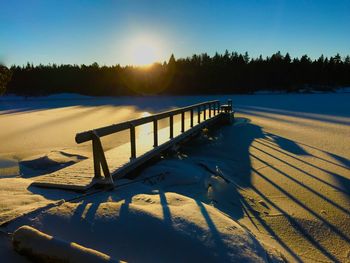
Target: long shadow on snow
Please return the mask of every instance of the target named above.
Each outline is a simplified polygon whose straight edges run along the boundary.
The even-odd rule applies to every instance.
[[[347,194],[350,184],[347,178],[302,160],[300,156],[312,156],[294,141],[272,134],[266,133],[259,126],[251,124],[247,119],[237,118],[238,125],[234,127],[222,127],[208,136],[193,140],[182,148],[182,152],[194,160],[206,159],[215,160],[228,164],[228,168],[223,166],[222,170],[230,185],[231,196],[238,200],[229,200],[230,205],[221,206],[220,202],[206,198],[200,199],[194,194],[183,192],[178,193],[197,198],[197,204],[211,231],[216,244],[220,247],[222,241],[215,226],[200,201],[210,203],[238,221],[245,214],[251,218],[253,225],[259,224],[267,233],[276,239],[295,260],[301,262],[302,260],[299,256],[299,251],[295,251],[292,244],[287,240],[271,225],[266,220],[266,215],[258,211],[244,196],[245,189],[251,189],[267,204],[272,207],[285,217],[292,227],[305,241],[331,261],[340,261],[329,249],[319,242],[315,236],[296,218],[287,211],[284,207],[273,200],[256,186],[252,184],[252,174],[261,178],[268,184],[278,190],[286,198],[302,208],[321,222],[335,235],[344,241],[349,242],[348,234],[337,228],[325,216],[318,213],[315,208],[308,205],[307,200],[299,200],[293,193],[286,190],[282,184],[277,183],[262,171],[253,167],[252,160],[262,162],[264,166],[276,170],[288,180],[309,192],[314,196],[321,199],[329,205],[337,209],[339,213],[344,213],[348,215],[349,211],[341,204],[330,199],[322,193],[305,185],[295,176],[294,171],[302,172],[298,167],[287,162],[284,158],[293,158],[298,162],[303,163],[314,169],[318,169],[329,174],[337,183],[331,183],[310,172],[304,172],[305,176],[309,176],[313,180],[320,184]],[[142,190],[123,197],[115,199],[115,195],[106,193],[106,197],[97,202],[89,201],[83,201],[77,208],[70,220],[79,220],[89,225],[93,231],[100,231],[94,228],[93,223],[96,212],[102,202],[111,201],[117,201],[124,200],[119,213],[120,220],[129,216],[129,207],[132,202],[132,197],[137,194],[146,192]],[[272,150],[268,154],[290,168],[292,172],[281,171],[277,168],[251,152],[253,149],[267,156],[266,148],[262,148],[264,144]],[[164,223],[168,225],[174,223],[164,192],[158,191],[163,212]],[[108,244],[108,238],[105,243],[101,236],[101,247],[97,248],[108,254],[114,251],[114,247]],[[88,241],[78,235],[78,233],[71,233],[71,239],[89,246]],[[127,233],[122,229],[110,234],[123,236]],[[131,259],[132,255],[126,254],[113,255],[126,259]],[[319,157],[320,162],[327,162]],[[222,251],[224,258],[226,252]],[[151,190],[150,194],[155,194]]]
[[[350,213],[347,206],[349,198],[350,180],[342,175],[326,169],[322,166],[332,165],[341,169],[346,168],[323,158],[310,154],[296,142],[271,133],[264,132],[259,126],[252,124],[246,119],[236,118],[238,124],[234,127],[224,127],[212,133],[206,141],[202,138],[191,142],[185,147],[183,152],[194,160],[202,158],[208,160],[217,160],[220,167],[220,162],[228,164],[232,167],[223,168],[224,174],[231,184],[231,196],[240,200],[229,200],[232,206],[222,205],[216,200],[209,200],[214,206],[236,219],[242,218],[244,213],[251,218],[253,225],[260,224],[266,232],[276,239],[296,261],[303,261],[299,256],[300,251],[295,251],[292,244],[278,233],[266,220],[266,215],[257,211],[244,195],[245,189],[251,189],[267,204],[283,215],[302,239],[322,254],[329,260],[336,262],[340,261],[323,243],[318,242],[318,237],[296,218],[282,206],[273,201],[256,186],[251,183],[253,174],[259,177],[290,201],[320,222],[335,236],[345,243],[350,243],[349,233],[335,226],[333,221],[317,211],[318,207],[313,207],[308,204],[308,200],[300,200],[290,189],[286,189],[282,182],[287,180],[298,187],[299,191],[307,191],[313,199],[318,198],[347,219]],[[347,201],[342,203],[329,197],[312,184],[308,185],[299,177],[301,173],[308,178],[311,182],[315,182],[325,188],[345,194]],[[271,179],[270,174],[264,174],[263,168],[269,168],[287,179],[281,178],[281,183],[276,183],[275,178]],[[318,166],[303,159],[308,156],[317,159],[322,165]],[[317,176],[319,171],[328,175],[332,180],[326,180]],[[281,163],[281,167],[276,167],[264,159],[273,158],[274,162]],[[308,166],[308,172],[298,167],[299,163]],[[254,168],[253,161],[262,164],[258,169]],[[288,162],[292,159],[293,163]]]
[[[15,114],[25,112],[29,112],[75,106],[84,107],[111,106],[130,106],[135,107],[141,111],[157,111],[157,112],[175,107],[180,107],[187,106],[192,104],[214,99],[213,96],[139,96],[120,96],[116,97],[99,97],[77,98],[61,98],[63,99],[55,98],[38,97],[15,100],[5,100],[1,101],[0,111],[0,115]]]
[[[212,239],[216,247],[214,252],[207,249],[207,247],[198,240],[193,243],[194,238],[191,233],[199,233],[203,230],[193,224],[186,232],[184,229],[178,230],[173,226],[180,222],[173,219],[165,193],[161,191],[155,193],[151,188],[142,188],[131,191],[119,189],[109,192],[103,192],[97,196],[93,196],[81,200],[76,203],[72,214],[63,216],[67,219],[61,221],[63,224],[56,225],[55,220],[49,217],[46,222],[42,223],[39,227],[42,231],[63,239],[73,241],[85,246],[94,248],[115,258],[130,261],[135,261],[135,258],[143,258],[143,262],[153,262],[152,257],[158,257],[158,262],[163,260],[175,262],[192,262],[194,258],[191,252],[196,251],[197,258],[195,260],[209,262],[217,262],[217,255],[226,262],[229,262],[228,252],[224,247],[219,233],[209,214],[201,203],[197,202],[198,207],[209,227],[212,233]],[[157,218],[146,212],[140,217],[136,209],[129,209],[133,204],[133,198],[138,194],[142,194],[159,195],[159,197],[163,218]],[[114,207],[107,209],[103,204],[107,202],[122,202],[118,208]],[[173,249],[174,243],[176,241],[176,246],[180,248],[176,253]],[[164,255],[173,255],[172,259],[164,258]],[[95,221],[99,215],[100,224],[96,225]],[[103,211],[108,211],[107,215],[104,219]],[[145,225],[154,227],[147,228]],[[113,216],[113,220],[108,219]],[[158,231],[154,232],[155,227]]]

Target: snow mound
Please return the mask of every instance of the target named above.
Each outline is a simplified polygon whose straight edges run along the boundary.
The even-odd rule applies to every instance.
[[[48,235],[28,226],[22,226],[14,232],[12,241],[15,250],[21,254],[28,256],[30,258],[40,262],[45,262],[58,263],[62,262],[77,263],[83,262],[88,263],[93,263],[120,262],[120,261],[111,259],[109,256],[89,248],[83,247],[75,243],[70,243],[53,237]]]
[[[158,192],[151,194],[136,194],[114,202],[119,197],[114,193],[105,194],[94,197],[90,202],[86,200],[79,203],[66,203],[58,207],[53,208],[41,214],[33,221],[35,226],[45,232],[64,239],[68,239],[88,247],[92,247],[114,258],[134,262],[265,262],[269,260],[268,254],[256,238],[236,222],[213,207],[187,197],[173,193]]]
[[[0,186],[0,225],[7,223],[25,214],[27,214],[40,208],[45,207],[62,199],[69,199],[77,196],[77,193],[71,192],[65,192],[60,190],[52,189],[41,189],[30,186],[33,181],[29,179],[19,178],[2,178]]]
[[[82,160],[86,159],[86,157],[80,155],[67,153],[62,151],[52,151],[45,155],[34,156],[24,160],[20,161],[21,173],[24,177],[35,175],[45,174],[50,173],[68,166],[76,163]]]
[[[195,157],[191,157],[185,156],[166,159],[144,169],[139,177],[145,179],[144,183],[155,189],[165,192],[173,192],[196,199],[211,205],[228,214],[237,216],[240,210],[233,207],[240,199],[237,189],[239,186],[232,180],[227,178],[225,174],[233,174],[232,169],[220,159]],[[226,172],[224,174],[222,170]]]

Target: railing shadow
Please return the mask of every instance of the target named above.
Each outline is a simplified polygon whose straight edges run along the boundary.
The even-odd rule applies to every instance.
[[[129,96],[107,97],[89,97],[83,98],[75,97],[69,98],[69,96],[66,98],[42,97],[31,97],[25,98],[20,97],[16,99],[8,99],[4,98],[1,100],[0,111],[0,115],[14,114],[26,112],[33,112],[37,111],[62,108],[75,106],[84,107],[112,106],[115,107],[134,107],[141,111],[150,111],[155,112],[170,109],[176,107],[182,107],[188,105],[202,102],[206,98],[211,98],[214,96],[160,96],[151,96],[143,97]]]
[[[224,127],[210,135],[210,140],[193,142],[185,149],[185,154],[194,159],[202,158],[207,160],[207,165],[216,158],[218,164],[222,163],[225,177],[231,182],[231,198],[238,196],[240,201],[238,206],[236,200],[231,200],[231,206],[221,203],[217,200],[202,200],[211,204],[238,220],[246,216],[256,228],[263,228],[266,233],[274,238],[290,255],[295,261],[304,261],[299,255],[303,253],[298,246],[286,238],[284,233],[273,225],[269,224],[269,209],[257,209],[257,205],[250,201],[251,193],[276,211],[288,221],[291,226],[290,233],[294,231],[298,237],[315,250],[327,260],[338,262],[343,261],[326,242],[320,242],[320,236],[324,235],[324,239],[330,232],[333,239],[340,243],[345,248],[350,242],[350,234],[347,230],[338,220],[348,220],[350,213],[349,193],[350,187],[349,175],[346,158],[322,151],[329,159],[314,153],[316,151],[308,151],[308,146],[278,135],[266,132],[260,127],[251,123],[247,119],[237,118],[235,127]],[[310,217],[324,227],[324,233],[318,233],[310,229],[308,223],[302,222],[303,218],[294,215],[291,209],[285,208],[281,202],[276,202],[274,196],[278,194],[279,199],[287,199],[290,206],[294,206],[303,211],[306,222]],[[332,158],[340,160],[343,165],[333,162]],[[328,216],[326,211],[334,214]],[[228,163],[230,167],[225,167]],[[273,193],[269,192],[273,189]]]
[[[161,262],[191,262],[195,259],[199,262],[214,262],[217,256],[215,251],[209,251],[203,243],[199,241],[195,242],[196,233],[200,234],[203,230],[195,224],[188,224],[180,218],[173,217],[166,194],[148,187],[140,187],[126,188],[122,187],[113,191],[105,192],[68,203],[69,209],[62,208],[62,212],[51,216],[59,216],[64,218],[59,225],[54,225],[56,221],[49,217],[40,226],[40,230],[60,238],[73,241],[85,246],[90,247],[116,258],[128,261],[134,261],[141,258],[148,263],[156,258]],[[202,204],[198,204],[210,230],[215,231],[215,227]],[[155,206],[152,211],[140,209],[140,202],[145,202]],[[181,253],[176,253],[173,249],[174,242]],[[154,216],[160,210],[163,216]],[[213,236],[215,242],[219,242],[218,236]],[[114,204],[110,207],[106,207],[108,203]],[[148,196],[143,199],[139,194]],[[177,227],[183,223],[183,227]],[[160,246],[162,250],[156,249]]]

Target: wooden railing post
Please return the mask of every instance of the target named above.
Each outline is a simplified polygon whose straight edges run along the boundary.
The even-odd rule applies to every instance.
[[[230,108],[230,112],[232,112],[232,99],[228,99],[228,104]]]
[[[183,133],[185,130],[185,112],[182,112],[181,115],[181,132]]]
[[[203,109],[204,107],[204,120],[206,120],[206,117],[207,105],[204,104]]]
[[[93,153],[94,172],[94,178],[102,178],[101,171],[100,162],[100,158],[99,151],[100,151],[98,142],[99,138],[97,136],[97,138],[93,135],[92,143]]]
[[[170,130],[170,139],[174,138],[173,137],[173,115],[170,115],[169,118],[169,124],[170,128],[169,126]]]
[[[101,166],[105,178],[106,178],[110,181],[109,183],[113,184],[113,180],[111,176],[105,156],[100,138],[95,130],[94,132],[93,130],[92,135],[93,156],[94,168],[94,178],[98,179],[102,178],[101,173]]]
[[[153,120],[153,131],[154,139],[154,143],[153,147],[157,147],[158,145],[158,122],[155,118],[155,120]]]
[[[130,139],[131,151],[131,155],[130,159],[135,159],[136,157],[136,140],[135,131],[135,127],[131,122],[130,127]]]
[[[198,123],[200,123],[200,118],[201,110],[200,105],[197,109],[197,113],[199,113],[197,115],[198,119]]]
[[[212,116],[212,104],[209,104],[209,118],[213,117]]]
[[[192,129],[193,125],[193,117],[194,113],[193,115],[193,109],[191,109],[190,112],[190,126]]]

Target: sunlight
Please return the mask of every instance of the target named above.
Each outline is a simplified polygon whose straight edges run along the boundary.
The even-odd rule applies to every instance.
[[[128,49],[129,49],[128,53],[130,54],[130,60],[132,65],[139,66],[149,66],[156,62],[160,60],[161,54],[161,49],[159,45],[156,40],[149,37],[139,37],[134,40]]]
[[[141,136],[147,135],[153,132],[153,126],[151,122],[149,123],[147,123],[139,126],[139,136],[143,135]],[[151,115],[149,112],[145,111],[146,112],[142,112],[140,117],[147,117]]]

